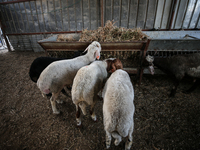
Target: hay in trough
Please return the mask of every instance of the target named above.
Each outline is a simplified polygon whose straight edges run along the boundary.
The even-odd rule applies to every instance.
[[[107,42],[111,42],[128,41],[142,41],[147,39],[147,35],[142,32],[140,28],[130,29],[129,29],[122,27],[118,28],[117,26],[114,26],[115,22],[108,20],[105,25],[104,27],[100,27],[96,30],[89,30],[85,29],[83,30],[80,38],[79,41],[84,42],[92,41]]]

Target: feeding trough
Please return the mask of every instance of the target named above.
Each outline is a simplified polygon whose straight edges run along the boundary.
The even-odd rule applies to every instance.
[[[130,74],[135,74],[140,72],[140,69],[141,61],[147,49],[149,43],[149,39],[145,39],[147,40],[139,41],[134,41],[114,42],[100,42],[102,48],[101,55],[101,60],[108,58],[119,58],[122,62],[125,70]],[[54,57],[64,58],[68,58],[72,57],[74,52],[77,51],[82,51],[86,49],[87,47],[91,42],[79,42],[78,39],[81,35],[77,33],[78,34],[69,34],[75,39],[77,39],[77,41],[57,41],[58,35],[54,35],[42,40],[38,41],[38,42],[45,51],[47,55],[47,56]]]
[[[164,58],[166,57],[170,57],[174,55],[186,54],[195,53],[199,53],[200,51],[200,31],[145,31],[143,32],[151,38],[151,41],[148,47],[147,54],[152,56]],[[156,69],[155,73],[158,74],[163,74],[160,70]],[[148,69],[145,69],[144,72],[145,74],[149,74],[149,73]]]

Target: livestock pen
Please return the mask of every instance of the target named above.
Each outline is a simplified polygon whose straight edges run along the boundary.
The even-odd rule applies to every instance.
[[[154,76],[150,75],[148,70],[142,67],[142,62],[146,55],[154,55],[158,57],[170,57],[173,55],[195,53],[199,52],[200,0],[84,0],[0,0],[0,26],[8,49],[4,50],[0,50],[0,90],[1,88],[0,97],[0,149],[40,149],[85,150],[85,149],[98,150],[106,149],[105,140],[105,133],[103,125],[103,114],[102,109],[103,101],[98,101],[95,108],[98,121],[94,123],[89,114],[83,117],[83,128],[77,128],[75,117],[76,109],[71,99],[71,92],[67,91],[67,96],[60,94],[59,99],[63,100],[65,104],[58,104],[57,107],[62,113],[59,115],[53,115],[50,103],[47,98],[42,97],[41,93],[36,84],[31,81],[28,73],[32,62],[37,58],[42,56],[61,57],[72,57],[74,52],[78,51],[82,52],[92,41],[56,41],[57,37],[64,34],[73,35],[82,34],[85,30],[92,31],[103,28],[108,20],[113,21],[118,28],[129,29],[138,29],[149,37],[143,41],[134,40],[130,41],[124,41],[120,40],[116,42],[106,41],[100,42],[102,48],[101,59],[112,57],[120,58],[128,73],[134,86],[134,100],[135,110],[134,119],[133,144],[131,149],[150,149],[154,150],[163,149],[200,149],[200,130],[199,126],[200,122],[200,118],[199,87],[190,94],[185,94],[181,92],[191,86],[193,79],[185,78],[181,82],[174,98],[168,97],[173,83],[171,78],[157,69]],[[112,143],[110,149],[124,149],[125,138],[116,148]],[[136,73],[140,74],[141,85],[135,84],[138,80]]]

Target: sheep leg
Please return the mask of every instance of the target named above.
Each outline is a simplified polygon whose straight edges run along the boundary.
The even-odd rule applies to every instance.
[[[52,97],[50,99],[51,104],[52,108],[54,114],[60,114],[60,111],[57,110],[56,105],[56,100],[58,97],[60,92],[56,93],[52,93]]]
[[[76,116],[77,126],[81,126],[81,122],[80,113],[80,108],[77,104],[76,106]]]
[[[128,138],[125,145],[125,150],[130,150],[130,149],[132,145],[132,136],[134,125],[132,125],[130,130],[129,131]]]
[[[116,132],[112,132],[113,139],[114,137],[115,139],[115,143],[114,141],[115,146],[118,146],[119,144],[122,140],[121,136]]]
[[[188,94],[195,90],[200,83],[200,80],[196,80],[190,89],[183,91],[183,93]]]
[[[111,135],[112,134],[107,131],[106,132],[106,147],[107,149],[110,148],[111,140],[112,138]]]
[[[99,96],[94,96],[93,103],[91,106],[90,110],[90,114],[93,121],[97,121],[97,119],[94,109],[94,107],[96,103],[96,98]]]

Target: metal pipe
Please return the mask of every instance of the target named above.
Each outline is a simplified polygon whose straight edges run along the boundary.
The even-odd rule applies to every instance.
[[[42,32],[28,33],[10,33],[5,35],[31,35],[44,34],[58,34],[71,33],[80,33],[83,31],[66,31],[62,32],[63,31],[59,32]]]
[[[0,5],[3,5],[17,3],[26,2],[33,1],[37,1],[35,0],[17,0],[15,1],[10,1],[4,2],[0,2]]]

